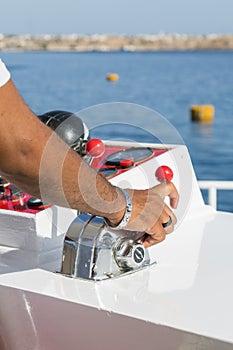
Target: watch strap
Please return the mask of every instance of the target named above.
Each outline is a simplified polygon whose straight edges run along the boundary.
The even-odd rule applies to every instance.
[[[132,211],[132,201],[130,196],[128,192],[125,190],[121,188],[119,188],[120,190],[123,194],[125,198],[126,203],[126,207],[124,215],[122,219],[118,225],[113,227],[109,225],[108,226],[113,230],[121,230],[125,228],[129,222],[131,217]]]

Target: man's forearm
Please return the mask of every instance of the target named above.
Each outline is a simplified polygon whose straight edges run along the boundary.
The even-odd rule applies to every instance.
[[[41,198],[51,203],[70,207],[97,215],[102,215],[117,224],[120,220],[124,213],[125,205],[124,197],[118,189],[113,186],[93,169],[77,154],[73,151],[53,132],[36,118],[32,111],[27,107],[11,80],[0,89],[0,119],[1,123],[0,134],[0,173],[22,189],[33,195]]]

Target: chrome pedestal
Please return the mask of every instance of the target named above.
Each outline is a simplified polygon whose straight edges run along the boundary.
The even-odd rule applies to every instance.
[[[135,232],[130,233],[125,231],[115,231],[110,229],[105,223],[103,218],[86,214],[81,214],[71,223],[64,241],[61,273],[70,277],[87,279],[96,281],[110,278],[133,272],[143,268],[153,263],[150,258],[148,250],[144,248],[141,242],[141,233]]]

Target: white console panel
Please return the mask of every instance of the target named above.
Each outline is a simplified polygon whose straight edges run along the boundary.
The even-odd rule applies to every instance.
[[[165,241],[149,249],[150,254],[158,263],[126,276],[97,282],[70,278],[54,272],[59,264],[58,254],[61,260],[62,240],[65,232],[76,213],[52,207],[50,211],[42,213],[35,217],[22,213],[12,216],[0,211],[1,234],[0,239],[0,350],[7,350],[62,350],[66,349],[99,350],[112,349],[133,350],[150,349],[167,350],[233,350],[232,318],[233,310],[233,285],[232,280],[233,260],[232,255],[233,237],[232,233],[233,214],[217,212],[204,204],[186,147],[170,145],[168,151],[133,168],[112,179],[111,182],[122,187],[148,188],[159,183],[154,175],[158,166],[167,165],[172,168],[174,175],[174,182],[180,194],[179,206],[175,212],[178,218],[175,231],[167,237]]]

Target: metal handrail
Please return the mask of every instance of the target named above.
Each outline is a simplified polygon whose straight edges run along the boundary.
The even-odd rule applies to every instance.
[[[215,208],[216,210],[217,206],[217,191],[220,190],[233,190],[233,181],[218,181],[201,180],[197,182],[199,183],[198,184],[201,190],[202,189],[208,190],[208,204]]]

